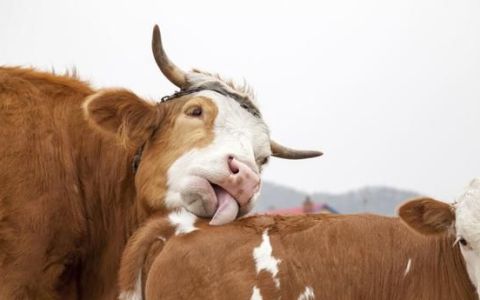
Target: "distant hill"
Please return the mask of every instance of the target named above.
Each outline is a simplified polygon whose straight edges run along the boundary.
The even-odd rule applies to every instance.
[[[380,186],[373,186],[371,187],[365,187],[340,194],[334,194],[318,192],[310,195],[312,200],[317,203],[326,203],[342,214],[367,212],[385,215],[394,215],[396,207],[401,203],[410,198],[420,195],[415,192]],[[256,206],[256,212],[262,212],[274,209],[280,209],[301,206],[308,194],[298,190],[281,185],[268,182],[264,182],[262,192]]]

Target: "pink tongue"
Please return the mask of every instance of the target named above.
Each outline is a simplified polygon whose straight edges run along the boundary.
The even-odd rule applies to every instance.
[[[212,225],[221,225],[226,224],[236,219],[238,214],[239,208],[237,201],[227,192],[222,188],[218,186],[214,187],[218,203],[218,207],[214,215],[209,224]]]

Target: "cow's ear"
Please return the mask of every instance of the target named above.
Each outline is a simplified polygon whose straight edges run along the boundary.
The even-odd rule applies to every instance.
[[[425,235],[442,233],[451,228],[455,220],[455,215],[451,205],[447,203],[442,202],[429,198],[419,198],[410,201],[400,206],[398,210],[398,213],[401,219],[410,227],[416,231]]]
[[[87,120],[97,128],[105,133],[116,135],[124,145],[138,146],[144,143],[150,137],[154,130],[158,127],[163,115],[163,111],[160,106],[148,102],[140,98],[133,93],[123,89],[117,89],[113,90],[104,90],[96,93],[88,97],[85,101],[83,105],[84,110]]]

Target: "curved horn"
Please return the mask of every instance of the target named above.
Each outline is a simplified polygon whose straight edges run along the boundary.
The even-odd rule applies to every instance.
[[[166,76],[168,80],[181,89],[187,87],[186,73],[184,72],[173,63],[170,60],[166,54],[163,48],[160,32],[158,25],[155,25],[153,29],[152,44],[152,49],[155,60],[162,73]]]
[[[286,159],[303,159],[317,157],[323,155],[323,153],[319,151],[303,150],[299,150],[291,149],[281,145],[276,142],[272,140],[270,142],[272,154],[273,156]]]

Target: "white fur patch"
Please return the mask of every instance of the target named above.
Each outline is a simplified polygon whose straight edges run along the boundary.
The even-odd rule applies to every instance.
[[[409,258],[407,263],[406,268],[404,272],[404,276],[405,276],[410,272],[411,266],[411,262],[412,262],[411,258]]]
[[[252,295],[250,299],[253,300],[261,300],[263,299],[261,295],[260,290],[255,286],[254,286],[252,291]]]
[[[266,229],[262,235],[262,243],[258,247],[254,248],[253,252],[253,256],[256,264],[256,268],[257,274],[263,270],[264,270],[272,274],[272,277],[274,281],[276,288],[280,288],[280,281],[277,277],[279,271],[278,266],[281,262],[281,260],[276,258],[272,255],[272,248],[268,232]]]
[[[194,226],[194,225],[197,218],[196,216],[184,209],[180,209],[169,214],[168,218],[169,218],[170,223],[174,226],[175,226],[175,233],[176,235],[189,233],[199,229]]]
[[[298,298],[298,300],[311,300],[315,299],[315,297],[314,292],[312,287],[306,286],[304,291]]]
[[[466,263],[467,272],[472,282],[476,287],[478,292],[480,285],[480,178],[475,178],[469,185],[463,194],[459,197],[454,205],[455,209],[455,227],[457,236],[466,240],[467,244],[466,246],[460,244],[461,251]]]
[[[142,284],[141,271],[140,271],[137,277],[137,279],[134,290],[129,291],[121,292],[119,296],[119,300],[141,300],[143,299],[142,290]]]
[[[480,284],[479,285],[480,272],[479,267],[480,259],[479,255],[472,250],[467,247],[460,246],[461,251],[462,255],[465,261],[466,265],[467,272],[471,281],[477,289],[477,294]]]

